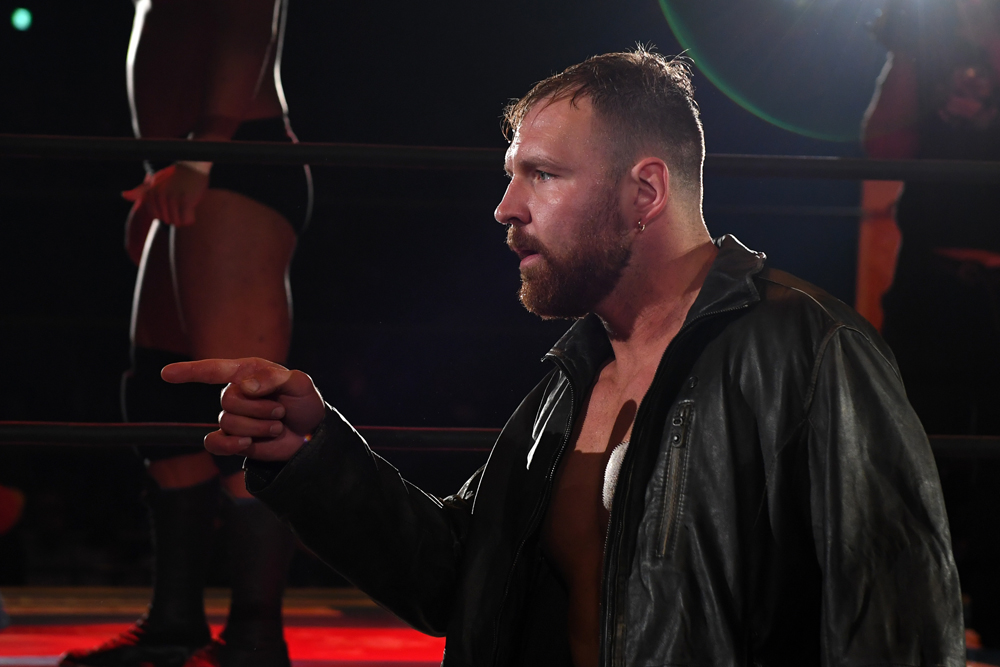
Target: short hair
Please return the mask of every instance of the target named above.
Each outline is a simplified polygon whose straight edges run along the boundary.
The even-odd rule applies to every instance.
[[[504,133],[509,140],[533,107],[540,102],[553,102],[568,98],[574,105],[579,98],[588,98],[609,139],[612,163],[616,178],[620,178],[643,151],[653,149],[683,185],[700,186],[705,150],[702,126],[691,80],[691,60],[683,57],[667,58],[640,45],[634,51],[611,53],[594,56],[538,83],[521,99],[512,101],[503,111]]]

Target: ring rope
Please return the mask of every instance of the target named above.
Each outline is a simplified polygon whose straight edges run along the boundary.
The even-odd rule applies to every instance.
[[[141,445],[174,446],[200,445],[205,435],[219,428],[217,424],[146,423],[91,423],[0,421],[0,446],[24,446],[121,447]],[[387,452],[396,451],[419,452],[490,452],[500,432],[498,428],[444,428],[360,426],[356,429],[374,450]],[[940,458],[1000,459],[1000,437],[980,436],[929,436],[933,453]]]
[[[55,422],[0,421],[0,446],[13,446],[128,447],[140,445],[173,446],[201,445],[206,434],[218,429],[218,424],[147,423],[89,423]],[[490,452],[500,429],[476,428],[409,428],[360,426],[356,428],[374,450],[381,451],[463,452]]]
[[[180,139],[140,139],[113,137],[83,137],[0,134],[0,156],[27,158],[136,161],[147,159],[160,162],[183,160],[240,163],[305,164],[340,167],[500,171],[505,149],[334,143],[228,142],[191,141]],[[705,173],[714,176],[771,177],[809,179],[934,181],[1000,183],[1000,162],[959,160],[880,160],[824,156],[789,156],[708,154],[705,163]]]
[[[478,170],[501,171],[505,149],[327,143],[298,143],[246,141],[219,142],[176,139],[145,139],[22,135],[0,134],[0,156],[57,159],[140,161],[144,159],[160,162],[171,162],[179,160],[261,164],[303,164],[347,167]]]

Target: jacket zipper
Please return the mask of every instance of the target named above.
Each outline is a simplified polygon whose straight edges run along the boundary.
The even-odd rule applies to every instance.
[[[661,508],[661,519],[660,538],[658,542],[657,555],[661,558],[665,557],[670,549],[676,521],[679,515],[681,492],[687,454],[687,441],[690,430],[692,407],[690,403],[683,403],[670,424],[681,431],[673,434],[669,445],[668,466]]]
[[[623,462],[624,479],[619,479],[619,485],[623,482],[621,499],[625,507],[621,510],[617,522],[609,521],[609,538],[613,533],[615,540],[613,544],[605,546],[605,566],[602,596],[604,611],[601,627],[603,637],[607,638],[599,663],[603,667],[624,667],[624,657],[618,650],[624,637],[625,627],[624,618],[618,618],[617,591],[617,573],[611,566],[613,558],[620,550],[622,540],[621,527],[624,523],[624,513],[627,509],[628,504],[626,500],[631,493],[632,463],[628,454],[635,452],[639,447],[630,447]],[[660,377],[660,370],[667,365],[662,362],[669,359],[677,340],[693,328],[694,324],[704,319],[747,308],[752,304],[745,303],[741,305],[701,314],[684,325],[668,346],[650,386],[655,387]],[[633,431],[632,443],[639,441],[636,432],[641,428],[638,418],[645,403],[644,399],[637,413],[636,426]],[[609,632],[610,627],[614,627],[614,633]]]
[[[545,491],[540,501],[535,508],[523,537],[519,543],[514,555],[497,614],[494,632],[494,648],[492,662],[493,666],[497,664],[499,651],[500,631],[504,609],[509,593],[513,574],[527,539],[535,530],[540,519],[542,508],[546,506],[550,495],[553,478],[572,432],[572,428],[576,417],[575,393],[574,386],[571,376],[563,363],[556,357],[554,361],[567,378],[570,403],[570,415],[565,432],[555,458],[546,475],[546,482]]]

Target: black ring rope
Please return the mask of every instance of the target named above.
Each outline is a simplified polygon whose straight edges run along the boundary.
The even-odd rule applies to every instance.
[[[329,143],[231,142],[206,142],[175,139],[147,139],[0,134],[0,156],[28,158],[135,161],[146,159],[162,162],[186,160],[241,163],[304,164],[364,168],[437,169],[501,171],[505,149]],[[800,178],[812,179],[1000,182],[1000,162],[947,160],[879,160],[839,157],[708,154],[705,164],[706,175],[721,176]]]
[[[9,445],[92,447],[127,447],[139,445],[174,446],[200,445],[206,434],[219,428],[217,424],[144,423],[92,423],[0,421],[0,446]],[[474,428],[407,428],[358,426],[357,430],[376,451],[462,452],[491,451],[500,429]]]
[[[142,445],[183,446],[200,445],[205,435],[219,427],[213,424],[144,423],[85,423],[0,421],[0,446],[30,445],[35,446],[116,447]],[[413,452],[490,452],[500,429],[476,428],[413,428],[358,426],[357,430],[374,450],[382,452],[402,451]],[[1000,459],[1000,437],[974,436],[929,436],[932,448],[936,457],[949,458]]]
[[[145,159],[158,162],[184,160],[260,164],[303,164],[348,167],[479,170],[502,171],[504,149],[378,145],[333,143],[233,142],[190,141],[177,139],[147,139],[16,135],[0,134],[0,156],[58,159],[139,161]]]
[[[202,160],[218,162],[325,165],[329,166],[422,169],[500,170],[504,149],[318,143],[238,142],[194,142],[183,140],[18,135],[0,134],[0,156],[31,158],[103,160]],[[943,160],[873,160],[856,158],[709,154],[704,167],[707,174],[727,176],[877,180],[1000,182],[1000,162]],[[0,422],[0,445],[107,446],[162,445],[190,445],[199,443],[215,425],[159,423],[106,424],[43,422]],[[451,429],[358,427],[359,431],[376,450],[467,451],[489,451],[499,431],[492,429]],[[1000,458],[1000,438],[980,437],[930,436],[932,447],[936,456],[952,458]]]

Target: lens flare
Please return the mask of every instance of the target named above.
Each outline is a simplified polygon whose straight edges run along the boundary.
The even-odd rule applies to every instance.
[[[11,24],[17,31],[26,31],[31,27],[33,20],[31,12],[25,8],[15,8],[11,15]]]
[[[809,137],[832,141],[858,141],[861,118],[874,90],[875,80],[885,62],[886,50],[871,36],[869,25],[878,17],[883,0],[658,0],[673,33],[701,72],[717,87],[738,104],[759,117],[778,126]]]

